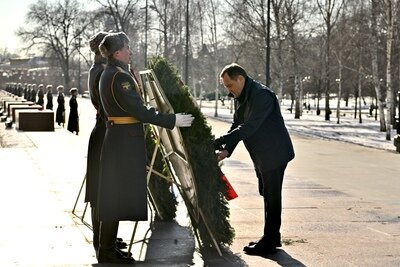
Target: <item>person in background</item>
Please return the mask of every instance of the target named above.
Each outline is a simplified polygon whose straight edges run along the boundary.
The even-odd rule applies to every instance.
[[[31,86],[30,97],[30,101],[34,103],[36,103],[37,94],[37,90],[36,86],[37,88],[36,84],[32,84]]]
[[[25,100],[30,101],[31,97],[30,98],[31,92],[31,84],[27,84],[27,89],[25,94],[24,95],[24,99],[27,99]]]
[[[79,120],[78,107],[77,98],[78,92],[77,88],[71,88],[69,92],[70,92],[71,97],[69,102],[70,110],[68,119],[67,130],[78,135],[79,131]]]
[[[266,86],[248,76],[244,68],[237,64],[233,63],[224,67],[220,74],[221,81],[231,96],[235,98],[235,107],[234,120],[228,133],[215,140],[214,144],[219,161],[231,155],[239,142],[243,141],[246,148],[249,153],[254,165],[259,184],[259,193],[264,199],[264,213],[265,219],[263,237],[257,242],[251,242],[242,250],[251,255],[262,255],[275,252],[277,247],[281,247],[281,232],[280,234],[282,203],[281,197],[284,174],[287,165],[294,157],[294,151],[292,143],[284,122],[276,95]]]
[[[39,84],[38,89],[38,94],[37,92],[38,98],[37,104],[43,107],[44,105],[44,86],[43,84]]]
[[[22,83],[18,83],[17,94],[19,97],[23,96],[23,87]]]
[[[47,85],[46,88],[47,92],[46,95],[47,101],[46,105],[46,109],[51,110],[53,109],[53,102],[52,87],[53,89],[52,85]]]
[[[58,94],[57,101],[58,104],[56,112],[56,121],[60,127],[61,123],[63,128],[64,127],[65,121],[65,103],[64,92],[64,88],[62,85],[58,85],[60,86],[57,86],[57,90]]]
[[[25,100],[27,99],[27,94],[28,84],[26,83],[24,83],[23,90],[23,94],[22,95]]]
[[[97,209],[100,225],[100,240],[98,258],[99,263],[134,263],[134,258],[119,255],[115,250],[115,243],[118,230],[119,221],[127,220],[132,221],[140,221],[147,220],[147,191],[146,168],[147,154],[144,133],[143,124],[148,123],[171,129],[175,127],[190,127],[193,120],[192,114],[165,114],[145,105],[141,97],[139,87],[129,70],[132,53],[129,46],[129,40],[124,32],[106,34],[99,47],[101,53],[107,60],[107,64],[100,78],[99,87],[101,101],[106,120],[106,131],[101,152],[101,161]],[[114,227],[110,229],[103,228],[105,222]]]

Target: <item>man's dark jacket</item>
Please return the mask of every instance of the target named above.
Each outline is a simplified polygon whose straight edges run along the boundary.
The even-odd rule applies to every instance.
[[[257,169],[262,172],[274,169],[281,167],[294,158],[294,151],[292,143],[281,114],[278,100],[275,94],[267,87],[249,77],[246,77],[244,88],[240,96],[236,100],[236,108],[233,123],[229,132],[215,142],[224,144],[230,155],[231,155],[239,141],[243,141]]]

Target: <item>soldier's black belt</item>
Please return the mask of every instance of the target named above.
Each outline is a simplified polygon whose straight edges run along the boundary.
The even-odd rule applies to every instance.
[[[140,122],[140,121],[133,117],[107,117],[109,123],[110,122],[112,124],[135,124]]]

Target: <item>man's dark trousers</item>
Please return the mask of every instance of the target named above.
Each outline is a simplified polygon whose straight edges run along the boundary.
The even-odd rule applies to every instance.
[[[263,238],[269,245],[276,246],[280,245],[281,236],[280,233],[281,222],[282,204],[282,187],[284,174],[287,164],[280,167],[275,169],[262,172],[256,170],[257,176],[259,180],[259,193],[263,196],[264,200],[264,213],[265,217],[264,234]]]

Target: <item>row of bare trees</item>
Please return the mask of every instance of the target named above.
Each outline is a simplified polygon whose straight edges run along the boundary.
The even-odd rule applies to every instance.
[[[400,20],[399,0],[244,0],[93,0],[86,2],[75,0],[39,0],[30,7],[26,18],[27,26],[20,28],[17,34],[23,39],[27,49],[31,48],[40,49],[46,55],[58,59],[64,73],[65,85],[70,84],[69,69],[78,56],[84,57],[87,67],[91,62],[87,39],[97,31],[125,31],[130,38],[135,57],[133,64],[136,69],[144,69],[148,56],[161,55],[173,62],[194,89],[194,96],[199,95],[201,91],[214,92],[217,99],[219,93],[218,72],[222,66],[231,62],[242,64],[254,78],[264,81],[271,77],[270,86],[282,100],[285,95],[291,97],[295,106],[295,117],[300,118],[305,96],[315,96],[318,115],[320,111],[320,99],[325,99],[324,108],[326,121],[331,119],[330,97],[334,94],[340,99],[348,100],[352,95],[357,101],[355,112],[362,123],[361,104],[370,96],[379,111],[380,130],[387,133],[387,139],[390,139],[390,128],[394,121],[395,111],[395,92],[400,80]],[[340,100],[336,107],[336,123],[340,123]],[[271,28],[268,32],[268,13],[271,18]],[[270,59],[270,69],[266,68]],[[272,58],[267,57],[269,50]],[[82,40],[83,47],[77,40]]]
[[[262,73],[260,67],[266,65],[262,59],[265,36],[265,25],[263,20],[266,3],[270,2],[270,7],[273,13],[272,50],[272,87],[279,95],[290,94],[295,104],[295,118],[300,118],[302,98],[305,93],[311,93],[317,97],[317,113],[320,113],[319,98],[324,95],[325,120],[330,120],[332,112],[330,105],[332,94],[336,94],[337,98],[348,100],[350,95],[354,96],[356,103],[355,113],[362,123],[361,106],[367,96],[377,99],[374,104],[379,110],[380,131],[386,132],[386,139],[390,140],[390,129],[395,117],[396,97],[394,88],[399,88],[400,62],[399,52],[400,30],[400,16],[399,0],[317,0],[313,1],[297,0],[275,0],[265,1],[261,0],[233,1],[225,0],[232,9],[228,16],[237,27],[227,30],[228,39],[234,39],[239,46],[235,49],[239,54],[241,49],[246,50],[246,55],[238,57],[238,61],[259,69],[253,70],[256,75]],[[336,110],[337,123],[340,123],[340,102],[338,100]],[[243,37],[238,32],[245,32]],[[259,64],[253,64],[258,60]]]

